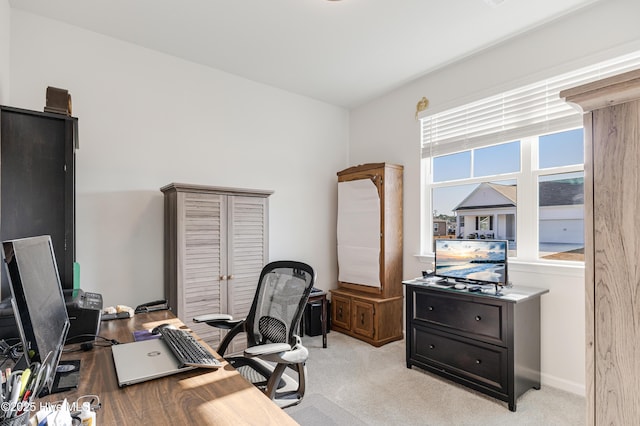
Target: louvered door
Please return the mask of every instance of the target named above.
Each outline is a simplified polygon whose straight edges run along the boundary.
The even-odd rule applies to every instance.
[[[183,221],[184,231],[178,238],[182,238],[181,244],[183,248],[183,267],[179,273],[183,273],[182,282],[184,286],[183,297],[179,299],[177,315],[204,340],[213,348],[217,347],[221,339],[221,330],[204,324],[193,323],[192,318],[198,315],[227,312],[226,283],[222,278],[227,275],[225,255],[226,209],[226,196],[216,194],[182,193],[177,196],[182,199],[178,204],[178,213]]]
[[[229,196],[228,201],[228,237],[228,279],[226,285],[228,292],[228,306],[229,312],[235,318],[245,318],[250,310],[262,268],[268,262],[267,253],[266,199],[246,196]],[[246,347],[246,337],[242,335],[235,338],[229,350],[233,353],[243,351]]]
[[[192,318],[198,315],[213,313],[228,313],[237,319],[245,318],[249,311],[262,268],[268,261],[268,196],[272,192],[243,190],[180,184],[171,184],[161,189],[165,195],[165,294],[174,313],[212,347],[216,348],[226,332],[206,325],[193,323]],[[241,352],[246,346],[245,336],[238,336],[226,353]]]

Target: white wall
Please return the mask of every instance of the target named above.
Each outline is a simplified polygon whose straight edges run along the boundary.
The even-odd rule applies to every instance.
[[[173,182],[274,190],[270,202],[270,259],[300,259],[312,265],[318,273],[318,287],[326,289],[335,286],[337,274],[335,225],[336,198],[336,172],[347,166],[348,111],[64,24],[13,9],[11,19],[11,106],[43,111],[46,86],[67,88],[72,96],[74,116],[79,118],[80,148],[77,152],[76,204],[77,260],[81,266],[81,286],[86,290],[101,292],[107,305],[126,304],[131,306],[163,296],[163,199],[159,188]]]
[[[440,111],[605,59],[640,49],[640,25],[636,24],[640,12],[640,3],[636,0],[607,0],[567,17],[422,77],[351,111],[349,163],[353,164],[385,161],[404,165],[404,278],[416,277],[426,266],[421,260],[430,264],[430,258],[420,259],[420,253],[420,145],[419,124],[414,117],[416,103],[425,95],[430,101],[429,111]],[[581,268],[557,268],[514,264],[511,268],[511,278],[516,285],[549,287],[550,293],[542,297],[542,359],[543,385],[551,385],[580,394],[584,393],[585,376],[584,371],[584,274]],[[428,55],[428,42],[423,53]]]
[[[0,0],[0,104],[4,105],[8,103],[10,82],[9,77],[9,63],[10,41],[10,8],[8,0]]]

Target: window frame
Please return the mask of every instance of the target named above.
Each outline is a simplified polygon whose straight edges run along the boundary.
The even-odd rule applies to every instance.
[[[433,182],[433,156],[424,156],[421,160],[422,177],[421,182],[422,205],[421,220],[421,256],[433,257],[434,234],[425,231],[433,228],[433,213],[434,209],[432,196],[434,188],[443,188],[471,184],[479,184],[485,182],[507,181],[511,180],[515,181],[517,186],[516,221],[516,238],[518,242],[516,255],[508,257],[510,261],[519,261],[531,263],[551,264],[573,266],[584,266],[584,261],[544,259],[539,256],[539,200],[538,183],[541,176],[580,172],[584,173],[584,163],[543,168],[538,168],[538,145],[539,137],[548,134],[559,133],[580,128],[583,126],[568,126],[567,128],[520,138],[520,171],[477,177],[473,177],[473,150],[513,142],[513,140],[503,140],[463,149],[456,149],[452,146],[451,152],[441,147],[436,156],[447,155],[471,150],[471,177],[441,182]]]
[[[571,110],[558,94],[563,89],[577,86],[636,69],[640,64],[640,50],[631,53],[613,58],[504,92],[479,98],[472,95],[465,104],[435,105],[417,115],[421,124],[420,235],[420,257],[433,259],[433,233],[427,237],[427,230],[432,228],[431,182],[425,180],[431,175],[432,169],[430,158],[435,155],[443,155],[498,143],[495,141],[524,140],[532,134],[543,135],[583,127],[582,114],[576,110]],[[521,241],[533,234],[532,242],[522,251],[523,245],[519,243],[517,256],[510,258],[510,262],[527,271],[536,271],[539,265],[549,266],[553,264],[569,274],[584,273],[584,261],[564,261],[539,258],[539,212],[538,177],[550,174],[584,172],[584,165],[537,169],[538,163],[533,163],[537,148],[526,144],[521,149],[522,169],[530,170],[530,179],[517,180],[517,212],[516,237]],[[495,176],[479,179],[461,180],[450,182],[451,186],[475,182],[496,180]],[[522,205],[524,191],[535,195],[529,203],[532,207],[525,210]],[[497,179],[510,179],[513,175],[499,175]],[[523,223],[535,224],[535,226],[523,227]],[[529,150],[528,155],[523,152],[525,148]]]

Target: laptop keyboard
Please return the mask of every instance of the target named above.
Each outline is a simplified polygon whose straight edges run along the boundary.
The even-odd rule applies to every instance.
[[[190,333],[184,330],[168,328],[159,329],[162,338],[168,345],[181,364],[181,367],[185,366],[189,366],[207,368],[217,368],[221,367],[221,363],[207,349],[194,339]]]

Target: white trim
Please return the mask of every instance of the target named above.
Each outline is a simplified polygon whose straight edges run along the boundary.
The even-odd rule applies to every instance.
[[[579,396],[586,396],[586,385],[575,382],[566,380],[559,377],[541,372],[541,382],[542,386],[548,386],[575,394]]]
[[[510,257],[510,259],[547,264],[562,264],[562,261],[556,261],[540,259],[539,246],[539,204],[538,183],[540,176],[550,176],[565,173],[585,172],[583,164],[577,164],[566,166],[558,166],[541,169],[537,169],[539,135],[520,139],[520,154],[521,166],[520,171],[490,176],[474,177],[438,182],[433,182],[432,171],[432,158],[422,158],[424,173],[422,183],[422,211],[429,216],[428,210],[433,210],[432,190],[467,185],[479,184],[486,182],[514,181],[517,186],[517,214],[516,229],[517,251],[516,256]],[[422,237],[421,242],[421,248],[426,254],[432,250],[433,231],[431,226],[427,228],[421,228]],[[567,264],[575,263],[584,264],[580,261],[566,261]],[[433,220],[423,216],[424,222]],[[562,129],[567,132],[573,129]]]

